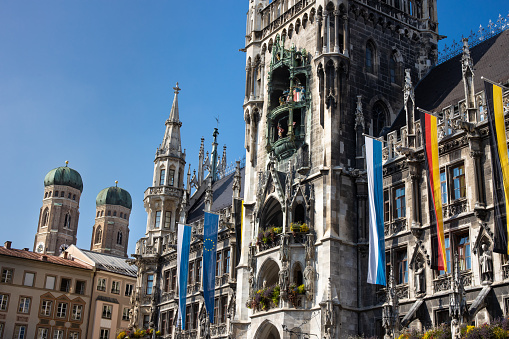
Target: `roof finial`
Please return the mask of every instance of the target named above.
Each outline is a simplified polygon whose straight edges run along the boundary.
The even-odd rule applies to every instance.
[[[176,86],[177,87],[173,87],[173,88],[175,92],[173,93],[178,94],[180,93],[178,92],[182,89],[180,87],[179,89],[178,83],[177,81]]]
[[[118,187],[118,180],[115,181],[116,187]]]
[[[68,166],[69,161],[67,160],[65,162],[67,168]]]

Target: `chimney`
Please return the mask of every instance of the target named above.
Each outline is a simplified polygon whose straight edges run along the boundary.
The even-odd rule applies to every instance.
[[[63,253],[63,257],[64,259],[68,259],[68,254],[65,250]]]
[[[11,246],[12,242],[10,241],[6,241],[4,244],[4,248],[7,249],[11,249]]]
[[[42,255],[41,258],[42,261],[47,261],[48,259],[47,255]]]

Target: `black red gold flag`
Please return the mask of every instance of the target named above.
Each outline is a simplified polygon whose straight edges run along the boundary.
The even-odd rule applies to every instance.
[[[509,203],[509,173],[508,154],[506,130],[503,107],[502,88],[485,80],[485,91],[489,129],[489,136],[491,156],[493,186],[494,206],[494,223],[495,227],[494,244],[494,252],[505,254],[509,254],[508,249],[508,232],[509,226],[507,216],[507,210]]]
[[[430,206],[433,212],[435,218],[430,218],[431,222],[435,221],[436,225],[433,234],[436,229],[436,242],[432,249],[433,262],[436,263],[436,269],[447,272],[444,230],[441,191],[439,159],[438,136],[438,126],[437,117],[421,112],[421,128],[423,139],[423,146],[429,186]]]

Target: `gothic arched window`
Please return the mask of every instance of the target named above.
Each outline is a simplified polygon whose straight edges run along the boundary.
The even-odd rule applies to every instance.
[[[122,245],[122,233],[120,230],[117,234],[117,244]]]
[[[100,244],[102,241],[102,228],[99,226],[96,231],[95,238],[95,242],[96,244]]]
[[[387,123],[388,111],[386,106],[381,101],[377,101],[373,107],[372,117],[373,125],[373,135],[378,137]]]
[[[46,208],[43,213],[42,226],[44,227],[48,226],[49,218],[49,212],[48,208]]]
[[[69,213],[68,212],[65,216],[64,223],[64,227],[66,228],[70,228],[71,226],[71,217]]]
[[[366,68],[366,72],[368,72],[374,74],[375,68],[374,66],[375,62],[375,49],[374,45],[370,42],[368,42],[366,46],[365,64]]]

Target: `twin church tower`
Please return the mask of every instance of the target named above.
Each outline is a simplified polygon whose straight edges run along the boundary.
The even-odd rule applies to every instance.
[[[79,206],[83,185],[81,175],[75,170],[67,166],[67,161],[65,166],[56,168],[47,173],[44,180],[44,193],[43,202],[40,212],[38,227],[34,243],[34,252],[52,255],[58,255],[77,241],[77,236],[79,213]],[[115,186],[103,189],[96,197],[96,216],[93,230],[90,250],[96,252],[110,254],[122,257],[127,257],[129,229],[129,219],[132,206],[131,195],[124,189]]]

